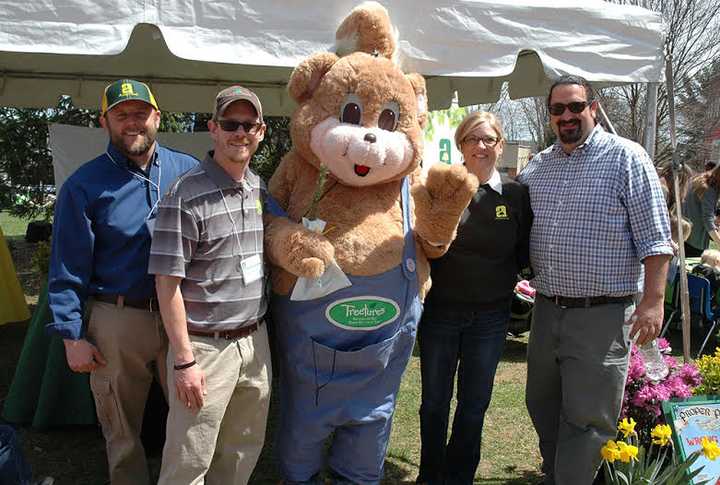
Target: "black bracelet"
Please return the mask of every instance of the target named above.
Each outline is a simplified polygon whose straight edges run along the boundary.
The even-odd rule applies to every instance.
[[[175,364],[174,367],[175,370],[183,370],[189,368],[197,364],[196,360],[192,360],[192,361],[186,363],[180,364]]]

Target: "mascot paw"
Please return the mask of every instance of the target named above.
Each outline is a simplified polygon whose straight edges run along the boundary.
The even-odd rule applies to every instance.
[[[455,165],[435,164],[429,170],[425,184],[416,185],[413,189],[413,198],[415,202],[416,230],[421,237],[434,246],[446,246],[454,239],[456,230],[461,216],[478,187],[478,179],[462,165]]]
[[[430,167],[425,185],[429,194],[433,201],[434,208],[439,209],[438,205],[442,205],[448,210],[455,212],[458,210],[462,211],[468,205],[470,200],[477,190],[478,186],[478,180],[474,175],[468,172],[464,165],[457,164],[449,165],[438,163]]]
[[[334,249],[331,243],[323,235],[306,230],[302,230],[290,235],[288,239],[288,247],[286,264],[284,265],[287,270],[299,277],[316,278],[322,275],[327,267],[333,259],[334,255]]]

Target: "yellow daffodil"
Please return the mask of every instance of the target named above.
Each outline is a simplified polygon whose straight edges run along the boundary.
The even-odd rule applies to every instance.
[[[617,444],[618,448],[619,458],[623,463],[628,463],[632,460],[637,460],[638,451],[638,447],[618,440]]]
[[[720,456],[720,448],[716,442],[707,439],[707,437],[703,437],[701,444],[702,448],[702,452],[706,458],[713,461]]]
[[[655,426],[651,432],[652,444],[663,446],[668,446],[672,433],[671,429],[669,425],[665,424],[666,425],[659,425]]]
[[[625,438],[635,433],[635,429],[636,423],[633,418],[627,419],[629,418],[625,418],[618,424],[618,430],[622,433]]]
[[[620,458],[618,446],[616,442],[612,440],[608,440],[606,445],[601,448],[601,455],[603,459],[610,463],[612,463]]]

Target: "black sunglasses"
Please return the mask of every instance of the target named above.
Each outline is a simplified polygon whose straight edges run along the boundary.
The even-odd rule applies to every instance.
[[[585,102],[572,102],[567,104],[560,103],[556,103],[548,105],[548,109],[549,113],[555,116],[559,116],[563,114],[567,108],[571,113],[578,114],[584,111],[591,103]]]
[[[217,123],[223,131],[228,132],[235,132],[241,125],[245,133],[252,135],[256,133],[262,125],[262,123],[254,121],[240,121],[232,120],[218,119]]]

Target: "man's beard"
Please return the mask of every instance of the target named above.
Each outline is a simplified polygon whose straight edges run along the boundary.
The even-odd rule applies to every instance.
[[[143,155],[148,152],[155,142],[155,135],[146,131],[144,134],[140,135],[142,139],[129,143],[125,141],[122,135],[117,136],[112,134],[111,139],[113,145],[117,147],[121,153],[123,153],[126,157]]]
[[[582,121],[578,120],[574,120],[569,122],[558,122],[558,136],[562,143],[568,144],[572,144],[580,141],[583,135],[582,125]],[[568,131],[563,131],[562,127],[568,125],[573,125],[575,126],[574,130]]]
[[[140,140],[136,140],[129,144],[124,139],[122,132],[118,133],[113,129],[113,126],[108,119],[108,130],[112,144],[124,155],[127,157],[134,157],[146,154],[154,144],[157,134],[157,130],[152,126],[137,131],[142,132]]]

